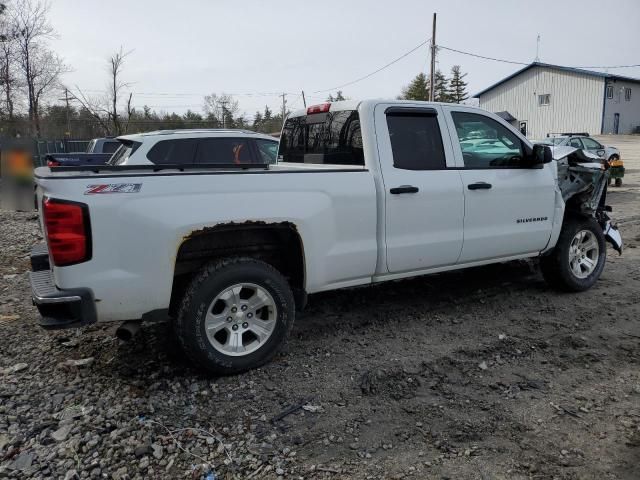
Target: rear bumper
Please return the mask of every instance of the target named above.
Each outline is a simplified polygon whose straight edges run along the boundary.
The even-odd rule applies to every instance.
[[[47,246],[45,243],[34,246],[31,251],[30,256],[31,269],[35,272],[50,269],[48,250]]]
[[[59,289],[55,285],[52,272],[48,269],[30,272],[30,278],[33,302],[41,314],[39,321],[40,326],[47,329],[77,328],[95,323],[97,319],[94,297],[92,292],[89,288]]]

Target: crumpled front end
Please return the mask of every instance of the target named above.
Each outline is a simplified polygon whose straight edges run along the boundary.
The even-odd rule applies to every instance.
[[[611,207],[605,204],[609,173],[598,156],[589,152],[571,147],[552,147],[554,158],[557,162],[559,187],[566,206],[565,209],[579,215],[594,217],[601,226],[606,238],[621,255],[623,244],[621,236],[616,226],[612,224],[608,212],[612,211]]]

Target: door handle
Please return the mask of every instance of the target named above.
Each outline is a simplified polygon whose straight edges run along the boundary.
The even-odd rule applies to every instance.
[[[468,189],[471,190],[490,189],[493,187],[490,183],[482,182],[477,182],[468,185]]]
[[[416,193],[419,192],[419,188],[414,186],[408,185],[402,185],[402,186],[391,188],[390,191],[391,194]]]

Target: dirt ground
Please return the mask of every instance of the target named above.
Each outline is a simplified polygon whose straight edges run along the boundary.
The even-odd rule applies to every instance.
[[[148,325],[132,342],[122,343],[113,337],[114,327],[94,327],[79,331],[45,332],[36,325],[36,310],[30,304],[27,270],[30,246],[41,241],[34,214],[0,213],[0,478],[145,478],[438,479],[640,479],[640,323],[640,136],[601,139],[620,148],[628,170],[622,187],[610,189],[609,200],[627,246],[621,258],[610,248],[605,272],[593,290],[579,294],[560,294],[547,287],[533,263],[517,262],[311,296],[309,306],[297,322],[286,351],[267,366],[243,375],[215,379],[192,369],[174,348],[164,325]],[[69,365],[69,359],[89,359],[84,366]]]

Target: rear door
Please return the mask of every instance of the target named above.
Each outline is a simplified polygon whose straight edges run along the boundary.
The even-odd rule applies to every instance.
[[[463,236],[464,198],[460,171],[446,168],[455,166],[452,148],[440,107],[404,106],[378,104],[375,109],[375,120],[380,164],[384,187],[386,256],[389,273],[397,273],[415,271],[455,264],[461,252]]]
[[[444,107],[447,112],[447,119],[457,157],[463,166],[460,170],[465,200],[464,243],[458,263],[464,263],[515,256],[540,251],[547,245],[552,228],[555,200],[555,179],[552,171],[553,165],[548,163],[542,168],[528,168],[526,161],[527,149],[524,139],[492,115],[485,114],[478,110],[462,107]]]

